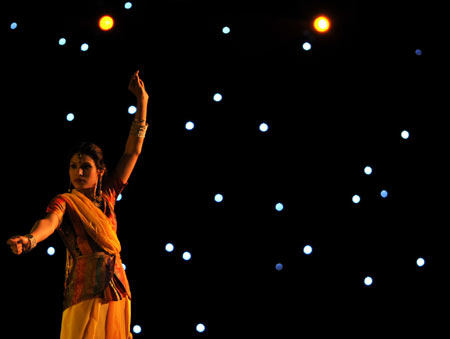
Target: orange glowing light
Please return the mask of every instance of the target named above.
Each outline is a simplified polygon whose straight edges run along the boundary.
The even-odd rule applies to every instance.
[[[99,24],[100,29],[104,31],[108,31],[112,29],[114,25],[114,20],[111,16],[107,15],[101,17],[98,24]]]
[[[319,16],[316,18],[315,19],[313,23],[313,26],[316,31],[320,33],[324,33],[328,31],[329,30],[331,25],[330,21],[327,17],[322,15],[323,16]]]

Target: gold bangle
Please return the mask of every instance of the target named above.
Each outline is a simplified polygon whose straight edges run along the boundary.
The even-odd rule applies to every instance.
[[[145,137],[148,126],[148,123],[147,123],[143,126],[135,122],[133,122],[133,123],[130,130],[130,134],[131,136],[135,136],[139,138],[143,138]]]
[[[28,249],[23,252],[27,253],[30,252],[32,250],[37,246],[37,242],[35,237],[33,235],[29,234],[25,235],[29,240],[29,244],[30,244]]]

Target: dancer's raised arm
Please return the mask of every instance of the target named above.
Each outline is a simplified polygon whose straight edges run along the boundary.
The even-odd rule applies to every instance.
[[[138,158],[142,150],[143,143],[147,127],[148,127],[147,121],[147,105],[149,96],[145,89],[144,83],[139,77],[139,70],[133,74],[130,80],[128,88],[137,98],[137,111],[134,118],[126,144],[124,152],[115,170],[115,174],[125,183],[127,182],[136,164]]]

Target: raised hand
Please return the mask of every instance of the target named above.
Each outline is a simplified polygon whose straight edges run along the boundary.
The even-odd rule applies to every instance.
[[[139,70],[132,75],[132,76],[129,83],[128,88],[137,98],[138,99],[143,99],[148,100],[148,94],[145,89],[144,83],[139,77]]]

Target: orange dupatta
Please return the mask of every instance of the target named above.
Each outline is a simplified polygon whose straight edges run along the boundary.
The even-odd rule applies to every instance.
[[[116,233],[113,229],[112,223],[104,213],[99,208],[95,206],[93,202],[83,194],[75,189],[70,193],[63,194],[64,198],[70,205],[73,211],[77,214],[84,226],[87,233],[103,250],[110,254],[119,254],[121,250],[121,245]]]

